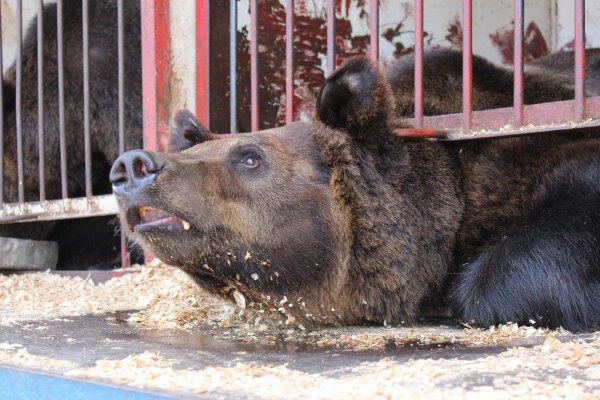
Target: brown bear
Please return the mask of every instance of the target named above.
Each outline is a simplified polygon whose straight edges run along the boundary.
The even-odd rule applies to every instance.
[[[442,115],[462,112],[462,53],[456,50],[446,49],[437,49],[424,52],[423,82],[424,96],[424,115]],[[574,58],[572,52],[559,52],[526,64],[524,83],[524,104],[531,104],[574,99]],[[510,68],[497,66],[481,57],[473,55],[473,110],[481,110],[513,106],[513,85],[514,71]],[[398,117],[412,117],[414,113],[414,56],[412,54],[403,57],[392,63],[385,73],[396,98],[396,108]],[[596,96],[600,94],[600,49],[586,49],[587,78],[586,87],[587,94]]]
[[[110,178],[121,209],[121,218],[138,244],[193,276],[200,285],[217,294],[246,298],[246,302],[290,315],[304,324],[394,324],[413,321],[424,298],[450,281],[449,298],[459,318],[482,327],[510,321],[541,326],[583,330],[600,328],[600,139],[584,134],[554,135],[462,142],[431,142],[403,139],[392,134],[395,128],[406,125],[395,117],[394,95],[385,76],[366,58],[354,58],[344,64],[326,80],[318,98],[316,118],[311,123],[297,122],[280,128],[220,138],[202,128],[190,113],[180,112],[173,148],[182,153],[159,153],[136,150],[123,154],[112,167]]]
[[[571,84],[574,85],[574,72],[575,68],[574,63],[575,60],[573,51],[568,51],[564,52],[559,52],[552,54],[533,60],[528,63],[530,71],[534,72],[545,71],[549,71],[559,75],[565,79]],[[585,88],[587,93],[592,96],[600,96],[600,48],[590,48],[585,50],[586,66],[586,73]]]
[[[112,191],[106,181],[111,165],[118,155],[118,119],[117,0],[96,0],[89,3],[90,129],[91,138],[93,194],[107,194]],[[117,224],[111,222],[114,216],[83,219],[0,225],[0,236],[58,241],[59,245],[59,266],[65,268],[78,268],[100,264],[119,264],[119,239],[115,232]],[[65,127],[67,155],[68,197],[85,197],[84,159],[83,96],[82,4],[80,0],[63,0],[64,85]],[[44,114],[46,199],[57,199],[61,197],[57,35],[57,4],[48,4],[43,7]],[[25,201],[39,201],[37,61],[37,17],[28,28],[23,41],[21,99]],[[139,1],[124,1],[125,41],[125,109],[126,149],[134,149],[142,146],[141,79],[141,38]],[[15,96],[16,65],[12,65],[3,78],[4,122],[4,202],[18,202],[17,181],[16,112]]]

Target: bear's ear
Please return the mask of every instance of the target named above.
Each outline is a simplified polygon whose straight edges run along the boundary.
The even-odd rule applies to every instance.
[[[169,147],[169,152],[180,152],[203,142],[215,139],[215,135],[209,132],[197,119],[191,112],[186,109],[179,110],[174,119],[175,124],[171,132]]]
[[[375,64],[365,57],[357,57],[348,60],[335,71],[326,81],[319,94],[316,107],[318,119],[333,128],[345,130],[355,139],[369,140],[373,136],[390,127],[393,116],[394,102],[388,83]]]

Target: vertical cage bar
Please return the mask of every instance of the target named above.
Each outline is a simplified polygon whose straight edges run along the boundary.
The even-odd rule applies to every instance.
[[[38,102],[38,159],[39,163],[38,167],[39,171],[39,193],[40,201],[46,201],[45,184],[45,151],[44,118],[44,97],[43,74],[43,0],[38,0],[37,19],[37,54]]]
[[[89,71],[89,0],[83,0],[82,5],[82,25],[83,55],[83,82],[84,104],[84,150],[85,156],[84,160],[85,166],[85,186],[86,198],[90,201],[92,194],[91,169],[91,151],[90,128],[90,104]]]
[[[118,49],[118,121],[119,143],[119,155],[125,151],[125,85],[124,58],[124,27],[123,4],[123,0],[118,0],[117,7]]]
[[[66,142],[65,125],[64,85],[64,54],[63,31],[63,0],[57,0],[57,42],[58,72],[59,119],[59,135],[60,157],[61,183],[61,190],[62,198],[64,199],[68,198],[68,187],[67,164]]]
[[[4,85],[0,84],[0,207],[3,207],[4,203],[4,106],[3,108],[4,100],[3,86]],[[1,6],[0,8],[0,71],[3,71],[2,45],[2,19]]]
[[[17,9],[17,32],[16,39],[17,43],[16,64],[16,89],[15,108],[17,143],[17,167],[18,189],[18,200],[20,204],[24,203],[24,169],[23,150],[22,127],[21,98],[22,72],[22,0],[18,0],[16,5]]]
[[[125,150],[125,93],[124,52],[124,27],[123,4],[123,0],[117,0],[117,18],[118,40],[118,112],[119,118],[118,122],[119,142],[119,154],[122,154]],[[124,268],[129,266],[130,262],[127,239],[124,233],[125,231],[123,224],[121,224],[120,232],[121,256],[121,267]]]
[[[201,123],[208,128],[210,127],[210,0],[196,0],[196,22],[197,26],[196,30],[197,54],[196,64],[197,68],[196,83],[196,113]]]
[[[326,74],[328,75],[332,73],[335,69],[336,58],[335,27],[335,0],[328,0],[327,7],[327,69]]]
[[[465,132],[471,130],[472,116],[472,0],[463,0],[463,48],[462,52],[463,58],[462,68],[463,100],[463,128]]]
[[[287,0],[286,3],[286,123],[288,124],[293,122],[294,118],[294,82],[293,59],[294,26],[294,0]]]
[[[514,53],[513,57],[514,71],[514,111],[515,127],[520,127],[523,125],[524,109],[524,64],[523,41],[524,29],[523,31],[524,21],[524,0],[514,0]]]
[[[144,149],[154,151],[163,150],[168,140],[168,131],[170,100],[170,47],[169,0],[140,0],[141,11],[142,45],[142,65],[143,127]]]
[[[577,118],[581,120],[585,119],[585,0],[575,0],[575,13],[574,11],[575,19],[574,23],[575,29],[575,98]]]
[[[370,0],[370,12],[369,16],[370,22],[370,58],[376,63],[379,59],[379,1],[377,0]]]
[[[237,133],[237,0],[230,0],[230,133]]]
[[[414,126],[417,128],[423,128],[423,116],[424,112],[423,105],[423,0],[415,0],[414,5],[415,46],[414,85],[414,105],[415,113]]]
[[[141,13],[142,65],[143,127],[143,145],[145,150],[159,151],[159,136],[166,139],[166,131],[159,131],[158,119],[168,110],[169,102],[169,68],[170,54],[169,33],[170,29],[169,20],[169,0],[140,0]],[[145,262],[151,261],[153,256],[149,253],[145,253]]]
[[[145,150],[156,151],[158,147],[157,122],[157,94],[156,81],[155,14],[155,0],[142,0],[141,5],[142,53],[142,81],[143,103],[143,146]]]
[[[257,0],[250,0],[250,51],[251,73],[251,131],[255,132],[259,130],[259,115],[258,92],[258,31],[257,33],[258,25],[258,7]]]

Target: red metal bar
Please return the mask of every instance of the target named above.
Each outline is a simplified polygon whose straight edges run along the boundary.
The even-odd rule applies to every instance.
[[[155,151],[165,149],[168,139],[168,131],[170,92],[169,86],[170,82],[170,48],[169,15],[169,0],[141,0],[142,44],[142,80],[143,102],[143,133],[144,149]],[[153,254],[145,253],[145,260],[149,261],[153,259]],[[126,244],[122,241],[122,257],[126,252]],[[127,259],[121,261],[126,264]]]
[[[335,31],[335,0],[328,0],[327,7],[327,65],[326,74],[329,75],[335,70],[336,56]]]
[[[574,24],[575,28],[575,93],[576,115],[579,120],[585,119],[586,110],[585,87],[585,0],[575,0],[575,8],[574,12],[575,18]]]
[[[555,102],[526,105],[524,109],[528,124],[537,125],[547,125],[566,124],[572,122],[573,115],[576,110],[575,103],[571,100]],[[484,129],[487,130],[500,130],[514,114],[514,107],[508,107],[499,109],[478,111],[473,113],[472,128],[474,130]],[[425,123],[429,129],[450,130],[461,129],[463,121],[462,114],[453,114],[447,115],[425,117]],[[600,96],[587,98],[587,112],[596,122],[600,122]]]
[[[258,12],[258,7],[257,0],[250,0],[250,51],[251,73],[251,131],[255,132],[259,130],[259,115],[258,92]]]
[[[472,110],[472,0],[463,0],[463,72],[462,76],[463,82],[463,128],[466,132],[471,129]]]
[[[379,37],[378,33],[379,29],[379,0],[370,0],[370,12],[369,16],[370,22],[370,56],[373,61],[377,62],[379,59]]]
[[[157,150],[156,98],[156,59],[155,36],[155,28],[154,24],[155,18],[155,0],[142,0],[141,5],[142,29],[142,79],[143,101],[143,126],[144,148],[150,150]]]
[[[170,67],[169,0],[141,0],[142,38],[142,71],[144,148],[150,150],[164,149],[168,138],[169,105],[170,99],[169,81]]]
[[[524,84],[523,80],[524,74],[523,36],[524,32],[523,28],[524,22],[524,0],[514,0],[514,53],[513,57],[514,71],[514,123],[515,127],[520,127],[523,125],[524,97]]]
[[[229,76],[230,82],[230,133],[237,133],[237,12],[237,0],[230,0],[230,68],[230,72]]]
[[[414,104],[415,113],[414,126],[417,128],[423,128],[423,116],[424,112],[423,101],[423,0],[415,0],[414,5],[415,46],[414,71],[414,93],[415,97]]]
[[[209,0],[196,0],[196,41],[197,45],[196,62],[196,113],[199,120],[206,127],[210,129],[210,48],[210,9]]]
[[[294,26],[294,0],[287,0],[286,3],[286,123],[288,124],[294,121],[294,82],[293,59]]]

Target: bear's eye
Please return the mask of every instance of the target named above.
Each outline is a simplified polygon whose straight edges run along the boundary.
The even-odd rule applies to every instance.
[[[254,155],[247,155],[242,159],[241,164],[245,167],[249,169],[251,169],[256,168],[259,164],[260,162],[258,156]]]

